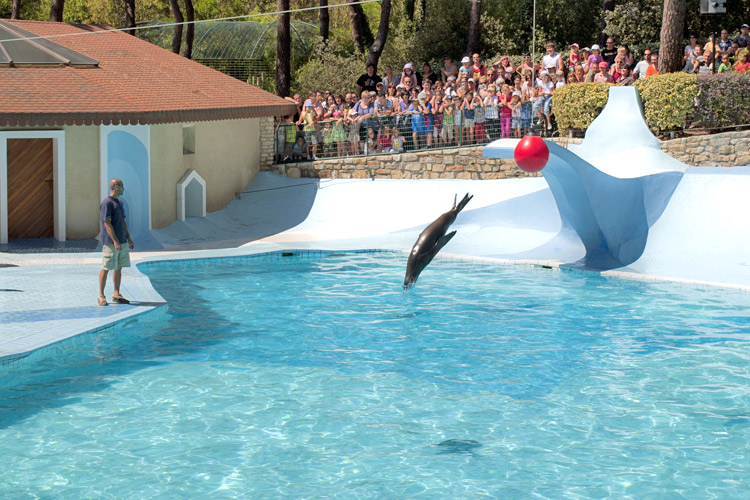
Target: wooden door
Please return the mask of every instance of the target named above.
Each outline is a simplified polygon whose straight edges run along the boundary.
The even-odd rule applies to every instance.
[[[8,184],[7,188],[8,204],[8,239],[54,237],[53,172],[53,139],[7,139],[8,165]]]

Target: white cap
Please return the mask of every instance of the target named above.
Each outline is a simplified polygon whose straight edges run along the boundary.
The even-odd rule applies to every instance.
[[[466,56],[462,58],[461,63],[467,63],[471,62],[470,58],[467,56]]]
[[[421,91],[418,95],[418,99],[421,100],[426,100],[427,98],[427,93],[423,91]]]
[[[549,72],[545,70],[543,70],[538,74],[541,76],[545,75],[549,76]]]
[[[591,52],[591,49],[588,47],[584,47],[584,48],[580,50],[584,51],[588,51]]]
[[[406,63],[404,67],[404,69],[413,69],[413,65],[410,63]]]
[[[600,50],[600,49],[599,45],[595,44],[594,45],[593,44],[591,48],[592,52],[594,50]]]
[[[449,76],[447,79],[447,81],[455,81],[456,79],[456,77],[454,76]]]
[[[350,115],[358,115],[358,113],[355,108],[351,108],[353,109],[350,109],[349,114]]]

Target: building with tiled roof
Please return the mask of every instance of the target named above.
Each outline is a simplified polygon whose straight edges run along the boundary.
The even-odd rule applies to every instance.
[[[48,22],[0,20],[0,175],[0,244],[14,238],[54,237],[59,240],[95,237],[99,232],[98,207],[110,178],[121,177],[126,185],[125,197],[131,233],[167,226],[177,219],[220,209],[253,181],[263,163],[270,163],[273,153],[273,118],[295,113],[295,106],[281,98],[151,44],[129,34],[106,27]]]

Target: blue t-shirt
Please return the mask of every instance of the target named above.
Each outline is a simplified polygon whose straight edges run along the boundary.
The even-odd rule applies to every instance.
[[[105,219],[110,219],[115,233],[118,239],[120,244],[126,243],[127,238],[125,228],[125,213],[122,201],[111,196],[107,196],[102,202],[100,208],[101,241],[102,245],[110,244],[114,244],[107,232],[104,223]]]

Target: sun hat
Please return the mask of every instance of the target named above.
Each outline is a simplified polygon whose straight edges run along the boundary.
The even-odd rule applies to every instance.
[[[603,61],[599,63],[599,67],[602,67],[607,68],[608,66],[609,65],[605,62]]]
[[[467,56],[466,56],[462,58],[461,63],[467,63],[471,62],[470,58]]]
[[[600,50],[600,49],[599,45],[595,44],[594,45],[593,44],[591,48],[592,52],[594,50]]]

